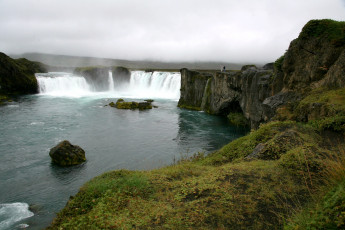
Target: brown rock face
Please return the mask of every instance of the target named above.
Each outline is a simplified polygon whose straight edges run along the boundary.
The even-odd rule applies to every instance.
[[[257,128],[260,123],[268,121],[273,118],[278,108],[287,105],[292,105],[299,101],[315,88],[324,87],[340,88],[345,86],[345,22],[339,22],[331,20],[312,20],[304,26],[298,38],[292,41],[289,48],[285,54],[274,63],[274,70],[272,70],[272,64],[266,65],[262,68],[257,68],[252,65],[245,66],[239,71],[232,71],[208,73],[202,73],[185,69],[181,69],[181,95],[178,106],[182,108],[201,110],[213,114],[226,115],[230,113],[242,113],[250,122],[252,128]],[[311,118],[317,114],[325,114],[329,113],[322,105],[314,104],[308,111],[315,110],[315,112],[310,114]]]
[[[65,140],[64,140],[50,150],[49,154],[52,159],[52,162],[58,165],[63,166],[67,166],[80,164],[86,161],[85,155],[85,151],[83,149],[76,145],[72,145],[69,141]]]
[[[345,66],[345,22],[338,22],[331,20],[310,20],[304,27],[298,38],[292,41],[284,57],[284,60],[282,64],[282,71],[284,75],[284,88],[290,90],[302,90],[309,89],[309,87],[329,86],[336,87],[341,87],[345,86],[345,74],[344,70]]]

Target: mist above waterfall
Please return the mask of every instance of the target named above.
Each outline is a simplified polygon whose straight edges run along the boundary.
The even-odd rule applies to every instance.
[[[39,86],[39,92],[41,95],[45,95],[57,97],[70,97],[74,98],[87,97],[101,97],[130,98],[145,99],[149,98],[158,99],[165,99],[178,100],[180,95],[180,86],[181,78],[180,73],[174,72],[155,72],[133,71],[131,73],[130,81],[125,83],[116,81],[116,76],[113,76],[112,72],[110,71],[107,79],[108,85],[107,89],[102,90],[98,90],[97,83],[88,81],[82,76],[78,76],[68,73],[63,73],[53,72],[45,74],[37,74],[36,76]]]

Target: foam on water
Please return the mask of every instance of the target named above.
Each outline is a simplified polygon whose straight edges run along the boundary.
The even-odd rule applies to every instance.
[[[25,203],[6,203],[4,204],[0,204],[0,230],[3,230],[8,229],[16,223],[22,220],[33,216],[35,214],[30,211],[29,210],[29,205]]]

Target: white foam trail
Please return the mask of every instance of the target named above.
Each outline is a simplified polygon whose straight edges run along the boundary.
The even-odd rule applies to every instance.
[[[108,84],[109,82],[109,91],[114,91],[115,90],[113,76],[112,75],[112,71],[109,71]]]
[[[35,214],[30,211],[29,210],[29,205],[25,203],[6,203],[4,204],[0,204],[0,230],[3,230],[8,229],[17,222],[22,220],[33,216]]]

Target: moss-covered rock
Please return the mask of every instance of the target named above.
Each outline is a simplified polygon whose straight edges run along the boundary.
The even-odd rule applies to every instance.
[[[133,101],[131,102],[127,102],[122,99],[118,99],[116,103],[112,102],[108,104],[110,105],[108,106],[115,107],[118,109],[129,109],[133,110],[137,109],[142,110],[152,109],[153,106],[152,105],[153,100],[147,99],[149,100],[145,100],[145,102],[137,102]]]
[[[343,70],[345,66],[345,22],[340,22],[324,19],[326,20],[311,20],[304,26],[298,38],[292,41],[285,55],[281,65],[284,76],[284,87],[291,90],[308,91],[308,89],[322,85],[325,86],[340,87],[345,86],[345,77],[343,74]]]
[[[250,126],[250,122],[248,120],[242,113],[238,112],[230,112],[227,116],[227,117],[229,121],[232,125],[246,127]]]
[[[20,59],[13,59],[9,57],[3,53],[0,53],[0,92],[4,94],[29,94],[38,92],[38,84],[36,78],[34,74],[40,72],[44,72],[46,71],[41,63],[36,62],[32,62],[24,58]]]
[[[65,140],[64,140],[50,150],[49,154],[52,160],[52,162],[58,165],[62,166],[66,166],[77,165],[82,163],[86,161],[85,152],[83,149],[76,145],[72,145],[69,141]]]

